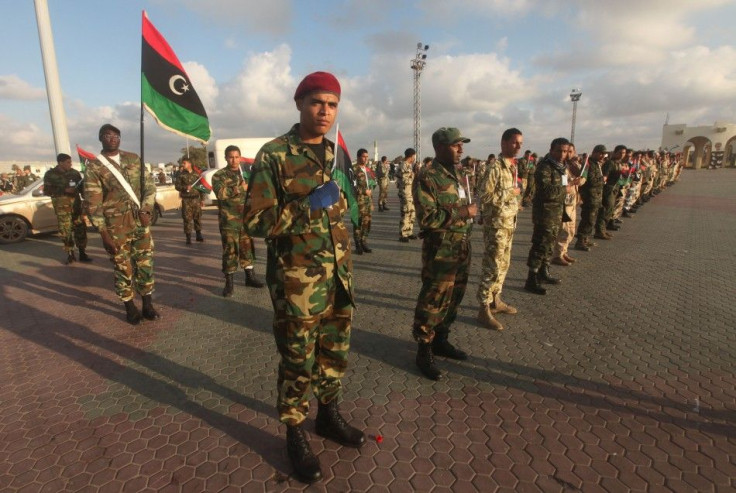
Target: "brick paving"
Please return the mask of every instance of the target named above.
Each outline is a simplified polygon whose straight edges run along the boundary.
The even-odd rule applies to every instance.
[[[500,316],[507,330],[498,334],[475,326],[476,296],[482,234],[477,228],[473,237],[474,259],[468,291],[450,339],[472,354],[468,362],[439,361],[448,378],[437,383],[421,378],[413,363],[415,347],[409,333],[419,284],[420,243],[399,244],[397,194],[392,189],[389,213],[375,212],[370,244],[375,253],[354,257],[359,306],[354,319],[353,344],[342,411],[351,422],[365,429],[370,439],[360,451],[340,447],[311,433],[311,444],[321,459],[325,480],[308,488],[293,478],[274,409],[277,356],[270,331],[271,309],[266,290],[245,289],[240,273],[234,298],[224,300],[215,211],[206,211],[204,244],[185,247],[179,217],[171,212],[155,227],[157,289],[154,296],[164,320],[132,328],[124,322],[122,307],[112,292],[112,269],[95,234],[90,246],[95,263],[65,266],[59,241],[51,234],[0,248],[0,375],[0,491],[394,491],[563,491],[731,491],[736,485],[736,306],[733,302],[736,261],[732,246],[736,231],[736,174],[733,170],[685,171],[680,183],[659,195],[624,224],[611,243],[602,241],[592,252],[572,252],[580,261],[573,266],[552,269],[564,279],[542,298],[522,291],[531,232],[530,209],[521,212],[504,299],[520,308],[517,316]],[[265,247],[258,239],[258,274],[264,275]],[[312,433],[314,409],[306,426]]]

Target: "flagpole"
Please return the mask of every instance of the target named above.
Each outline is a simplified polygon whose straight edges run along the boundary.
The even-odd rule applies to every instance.
[[[339,123],[336,123],[335,128],[336,126],[336,131],[334,143],[334,150],[333,163],[332,170],[330,171],[334,172],[336,167],[337,161],[337,156],[339,144]]]
[[[140,172],[140,186],[141,204],[143,204],[144,199],[145,177],[144,142],[144,115],[143,92],[143,80],[142,82],[143,73],[141,70],[140,100],[140,159],[141,163]],[[144,41],[142,37],[141,48],[141,65],[143,60],[143,53]],[[145,9],[142,12],[142,23],[146,16]]]

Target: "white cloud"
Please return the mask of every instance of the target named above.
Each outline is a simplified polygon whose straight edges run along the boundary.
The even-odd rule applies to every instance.
[[[242,26],[243,30],[274,35],[284,35],[291,27],[294,6],[292,0],[212,0],[205,2],[198,0],[159,0],[159,3],[168,4],[173,8],[184,7],[217,23],[229,26]]]
[[[33,87],[27,82],[16,75],[11,74],[9,75],[0,75],[0,99],[17,100],[23,100],[27,101],[44,99],[46,96],[46,92],[44,89]]]
[[[203,104],[207,112],[214,111],[217,98],[219,94],[219,90],[215,80],[204,66],[196,62],[189,61],[182,64],[196,92]]]

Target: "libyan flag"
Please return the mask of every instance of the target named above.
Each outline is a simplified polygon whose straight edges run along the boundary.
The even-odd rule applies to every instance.
[[[334,180],[345,195],[347,200],[350,219],[354,226],[358,228],[359,222],[359,211],[356,197],[355,182],[351,159],[338,125],[336,130],[334,163],[332,169],[332,179]]]
[[[92,153],[83,149],[77,144],[76,149],[79,157],[80,165],[83,174],[85,172],[88,162],[96,159],[96,156]]]
[[[142,104],[161,126],[174,133],[207,143],[212,135],[206,112],[186,73],[174,52],[164,38],[149,21],[145,11],[143,11],[142,22],[142,67],[141,90]]]

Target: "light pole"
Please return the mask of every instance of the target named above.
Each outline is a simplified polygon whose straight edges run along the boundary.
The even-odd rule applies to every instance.
[[[570,142],[574,144],[576,118],[577,102],[580,100],[582,93],[579,89],[573,89],[570,94],[571,101],[573,102],[572,120],[571,129],[571,137]]]
[[[421,158],[420,146],[421,132],[420,123],[421,115],[420,92],[420,75],[426,64],[427,52],[429,46],[419,42],[417,45],[417,49],[415,58],[411,60],[411,67],[414,71],[414,146],[416,153],[416,162],[420,162]]]

